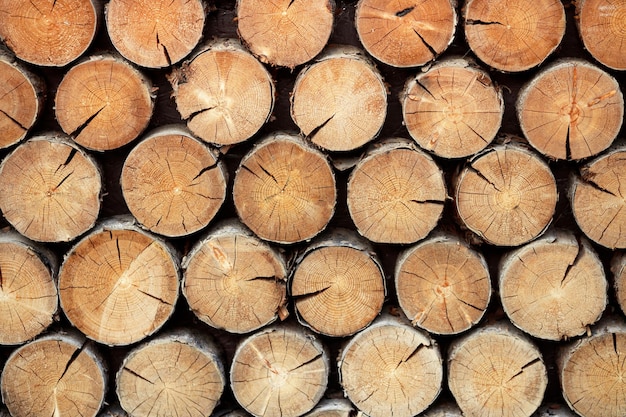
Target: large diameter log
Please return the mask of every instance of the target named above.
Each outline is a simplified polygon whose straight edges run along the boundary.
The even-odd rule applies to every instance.
[[[458,216],[465,226],[491,244],[503,246],[517,246],[530,241],[543,233],[552,220],[558,198],[556,181],[547,163],[537,154],[521,144],[516,143],[517,138],[508,137],[504,143],[489,147],[469,160],[456,179],[455,190],[455,199]]]
[[[291,98],[291,116],[302,132],[306,136],[315,144],[329,151],[346,151],[355,149],[374,139],[383,126],[387,111],[387,93],[385,84],[379,72],[366,56],[357,48],[349,46],[335,46],[330,48],[311,65],[302,70],[296,79]]]
[[[599,320],[608,302],[607,290],[608,286],[601,260],[587,240],[582,238],[578,239],[570,232],[559,231],[550,233],[539,239],[509,253],[502,259],[500,267],[499,288],[503,309],[513,323],[522,330],[537,338],[552,340],[567,339],[584,334],[590,325]]]
[[[321,52],[328,40],[332,31],[333,25],[335,4],[335,0],[279,0],[275,1],[257,0],[237,0],[236,4],[237,22],[237,28],[239,35],[251,52],[263,62],[271,65],[287,67],[291,69],[312,59]]]
[[[0,3],[0,38],[20,59],[36,65],[62,67],[75,60],[85,52],[95,37],[100,23],[102,12],[102,0],[59,0],[51,2],[47,0],[34,0],[30,1],[14,0],[5,0]]]
[[[412,138],[423,148],[445,158],[457,158],[472,155],[480,151],[490,144],[495,137],[500,127],[504,111],[504,103],[501,91],[492,81],[488,73],[466,59],[446,59],[435,64],[426,71],[409,78],[400,96],[402,106],[404,123]]]
[[[351,338],[341,352],[338,361],[339,377],[346,396],[365,414],[372,417],[410,417],[420,413],[432,404],[442,389],[443,370],[442,359],[436,342],[425,333],[414,328],[404,319],[386,313],[364,330]]]
[[[328,353],[318,338],[300,326],[275,326],[259,331],[241,341],[235,352],[230,372],[231,388],[238,403],[254,416],[272,416],[297,417],[311,410],[320,400],[327,386],[330,369]]]
[[[541,404],[548,381],[547,372],[540,351],[528,338],[508,324],[499,323],[476,329],[459,339],[452,341],[448,356],[448,385],[457,403],[466,417],[528,417],[536,411]]]
[[[452,0],[429,0],[417,2],[410,0],[402,0],[390,2],[386,0],[360,0],[357,4],[356,9],[355,24],[360,41],[368,52],[376,59],[386,64],[397,67],[413,67],[423,65],[433,60],[440,54],[446,50],[453,40],[457,22],[457,15],[455,10],[456,2]]]
[[[517,103],[517,113],[521,129],[531,145],[548,157],[558,159],[578,160],[595,155],[609,147],[617,136],[623,121],[624,111],[624,99],[618,83],[614,77],[594,65],[579,59],[569,59],[546,67],[524,86],[519,93]]]
[[[532,68],[542,63],[559,45],[565,33],[566,25],[566,18],[563,5],[560,0],[521,0],[512,5],[506,0],[467,0],[463,8],[465,36],[470,47],[479,59],[495,69],[508,72],[518,72]]]
[[[11,345],[23,343],[35,337],[47,328],[53,322],[58,306],[58,293],[56,283],[56,276],[58,267],[56,257],[47,249],[30,241],[15,232],[1,232],[0,237],[0,345]]]
[[[130,211],[142,226],[155,233],[170,237],[184,236],[198,231],[206,227],[215,216],[225,200],[228,181],[228,174],[225,166],[218,158],[218,153],[198,140],[183,126],[172,125],[160,127],[146,134],[138,145],[130,152],[123,165],[120,181],[123,196]]]
[[[610,249],[621,248],[626,248],[626,203],[621,185],[622,181],[626,181],[626,146],[619,146],[596,158],[581,167],[578,175],[572,173],[570,182],[569,197],[575,221],[586,236],[595,242]]]
[[[351,335],[364,328],[374,320],[381,310],[386,293],[384,272],[376,254],[368,242],[351,231],[344,229],[337,229],[328,232],[310,245],[297,260],[290,283],[290,294],[294,301],[297,316],[301,323],[322,334],[338,337]]]
[[[615,291],[615,295],[618,303],[621,308],[622,312],[626,313],[626,254],[622,253],[616,253],[611,261],[611,271],[613,275],[613,286]]]
[[[16,60],[14,56],[0,47],[0,148],[6,148],[24,139],[38,118],[44,105],[45,85],[42,79]]]
[[[253,331],[274,321],[278,318],[285,318],[288,313],[286,307],[286,290],[287,268],[285,260],[280,252],[262,241],[240,223],[231,219],[215,227],[199,240],[183,260],[184,275],[182,290],[190,308],[199,319],[213,327],[227,330],[232,333],[245,333]]]
[[[242,142],[253,136],[270,117],[274,103],[274,85],[270,75],[263,65],[248,52],[243,47],[236,39],[218,39],[204,45],[193,57],[171,73],[168,78],[172,86],[177,108],[182,118],[192,132],[204,141],[218,145],[230,145]]]
[[[576,22],[579,34],[584,46],[595,59],[604,65],[615,70],[626,70],[626,32],[623,27],[626,19],[626,2],[622,1],[600,0],[579,0],[575,3],[576,9]]]
[[[220,349],[207,334],[185,329],[181,329],[163,334],[134,348],[125,358],[116,376],[116,391],[121,407],[134,417],[180,416],[199,417],[209,416],[221,398],[226,383]]]
[[[151,82],[135,68],[121,58],[111,55],[93,56],[72,67],[64,76],[57,89],[55,100],[55,114],[61,128],[79,144],[92,150],[103,151],[114,149],[123,146],[135,139],[147,126],[151,118],[154,107]]]
[[[234,178],[233,197],[236,210],[242,222],[261,238],[273,242],[288,244],[310,239],[322,231],[327,225],[334,213],[337,195],[333,170],[325,155],[308,144],[300,137],[292,134],[277,132],[262,139],[241,161]]]
[[[8,359],[2,372],[0,383],[3,401],[13,417],[49,417],[72,416],[95,417],[104,403],[107,386],[107,371],[105,363],[96,349],[95,345],[77,333],[62,332],[49,335],[35,340],[15,350]]]
[[[448,234],[439,234],[403,251],[398,257],[395,270],[395,284],[399,305],[413,324],[431,333],[440,334],[456,334],[469,329],[480,321],[488,307],[491,296],[491,283],[488,266],[483,256],[458,238]]]
[[[3,160],[0,166],[0,208],[6,219],[19,232],[32,240],[44,242],[63,242],[70,241],[87,231],[95,224],[100,210],[101,202],[102,180],[100,171],[94,160],[76,145],[70,142],[68,137],[60,133],[50,133],[34,137],[19,146]]]
[[[412,243],[425,238],[437,224],[442,214],[447,196],[444,174],[434,160],[414,143],[405,139],[393,138],[380,142],[369,150],[353,169],[347,185],[347,203],[350,215],[359,233],[371,241],[382,243]]]
[[[626,363],[624,359],[626,355],[626,324],[623,317],[605,319],[593,328],[592,336],[575,341],[571,345],[563,347],[559,353],[557,363],[559,367],[561,387],[565,401],[577,414],[583,417],[604,417],[609,416],[616,417],[626,415]]]
[[[88,235],[79,241],[67,254],[59,273],[59,289],[61,306],[70,322],[89,338],[106,345],[127,345],[138,341],[156,332],[172,314],[178,297],[179,267],[173,248],[153,235],[143,231],[126,217],[105,219]]]
[[[207,10],[203,0],[136,0],[132,2],[121,0],[111,0],[106,6],[106,25],[109,36],[115,48],[126,58],[142,67],[159,68],[170,66],[180,61],[194,49],[202,37]]]

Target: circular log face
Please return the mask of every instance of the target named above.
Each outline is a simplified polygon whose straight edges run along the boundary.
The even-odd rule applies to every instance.
[[[96,221],[100,210],[101,176],[94,162],[75,146],[61,140],[36,137],[21,145],[5,158],[0,169],[0,208],[6,219],[22,234],[33,240],[45,242],[63,242],[72,240],[92,227]]]
[[[112,0],[107,4],[106,13],[106,23],[109,35],[114,46],[124,57],[141,66],[153,68],[166,67],[178,62],[191,52],[201,39],[205,20],[205,13],[204,6],[201,0],[136,0],[129,2],[122,0]]]
[[[608,67],[617,70],[626,70],[626,2],[607,0],[585,0],[576,2],[577,10],[577,23],[579,32],[585,47],[599,62]]]
[[[464,26],[466,39],[473,52],[484,62],[494,68],[511,72],[527,70],[540,64],[556,49],[565,33],[566,23],[565,11],[560,0],[468,0],[464,9]]]
[[[64,66],[82,55],[92,42],[96,32],[99,11],[96,10],[91,0],[59,0],[51,2],[47,0],[34,0],[30,1],[16,0],[5,0],[0,3],[0,36],[11,50],[21,59],[36,65],[49,66]]]
[[[569,60],[557,64],[543,70],[521,90],[518,98],[517,109],[520,126],[530,144],[542,153],[552,158],[577,160],[595,155],[609,147],[616,137],[622,124],[624,112],[624,99],[617,81],[609,74],[596,67],[582,61]]]
[[[613,274],[615,295],[620,306],[622,311],[626,314],[626,255],[622,253],[618,253],[613,256],[611,267],[611,271]]]
[[[152,115],[153,107],[149,82],[133,67],[121,60],[111,57],[96,57],[75,66],[66,73],[57,90],[55,101],[56,117],[62,129],[79,144],[87,148],[98,151],[105,151],[120,147],[134,140],[147,126]]]
[[[0,148],[6,148],[18,142],[25,137],[28,131],[34,124],[41,109],[39,93],[28,75],[9,60],[3,58],[0,53]]]
[[[113,345],[124,345],[139,341],[159,329],[172,314],[178,295],[178,281],[177,268],[171,254],[164,244],[145,234],[134,230],[112,230],[105,229],[96,232],[81,240],[67,256],[59,274],[59,288],[61,305],[71,323],[90,338],[104,344]]]
[[[397,67],[410,67],[422,65],[434,59],[447,48],[452,41],[457,21],[456,12],[450,0],[428,0],[417,2],[413,0],[360,0],[357,6],[356,13],[356,27],[359,38],[365,48],[370,54],[383,63]]]
[[[255,56],[265,63],[291,68],[309,61],[322,51],[330,36],[333,25],[334,0],[237,0],[237,28],[240,36]]]

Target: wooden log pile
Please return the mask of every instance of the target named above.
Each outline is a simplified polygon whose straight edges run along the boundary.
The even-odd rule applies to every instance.
[[[626,0],[108,0],[0,0],[0,416],[87,417],[253,416],[310,417],[460,417],[626,417],[626,128],[623,121],[626,86]]]

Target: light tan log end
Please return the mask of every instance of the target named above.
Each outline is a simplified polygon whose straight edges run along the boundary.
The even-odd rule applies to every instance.
[[[622,1],[600,0],[576,0],[576,19],[577,27],[585,48],[589,51],[594,58],[604,65],[615,70],[626,70],[626,2]]]
[[[626,313],[626,255],[620,252],[615,254],[611,262],[611,271],[613,275],[613,286],[615,291],[615,295],[618,303],[621,308],[622,312]]]

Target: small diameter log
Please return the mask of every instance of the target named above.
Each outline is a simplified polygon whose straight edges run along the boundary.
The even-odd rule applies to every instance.
[[[350,401],[346,399],[324,399],[310,412],[304,417],[352,417],[356,416],[357,411]]]
[[[207,44],[188,61],[169,75],[177,108],[182,118],[193,133],[204,141],[218,145],[230,145],[242,142],[253,136],[270,117],[274,102],[274,85],[270,75],[263,65],[244,49],[238,41],[231,39],[220,39]]]
[[[180,61],[194,49],[202,37],[205,20],[205,16],[207,11],[203,0],[136,0],[129,2],[122,0],[111,0],[106,6],[106,24],[109,35],[114,46],[121,55],[140,66],[152,68],[160,68],[169,66]]]
[[[102,0],[34,0],[30,1],[16,0],[5,0],[0,3],[0,38],[15,54],[19,58],[34,65],[63,67],[78,58],[87,50],[95,37],[100,23],[102,12]]]
[[[291,69],[312,59],[321,52],[328,40],[332,31],[333,25],[335,4],[335,0],[277,0],[273,1],[259,0],[238,0],[236,4],[237,22],[237,27],[239,35],[251,52],[263,62],[275,66],[283,66]]]
[[[0,47],[0,149],[9,147],[24,139],[38,118],[44,105],[45,85],[40,77],[29,71],[10,54]]]
[[[468,0],[463,8],[465,36],[470,47],[479,59],[495,69],[508,72],[519,72],[538,66],[555,50],[560,43],[565,33],[566,25],[566,18],[563,5],[560,0],[526,0],[516,1],[513,6],[506,0]]]
[[[55,114],[61,128],[79,144],[94,151],[106,151],[123,146],[135,139],[147,126],[151,118],[154,107],[151,82],[131,65],[122,59],[112,55],[93,56],[71,68],[65,75],[58,87],[55,99]]]
[[[464,417],[461,411],[457,405],[452,403],[443,403],[443,404],[433,407],[429,409],[420,417]]]
[[[387,314],[378,319],[370,326],[350,339],[341,352],[338,361],[339,377],[346,396],[365,414],[372,417],[410,417],[420,413],[432,404],[441,391],[443,375],[442,359],[436,342],[424,332],[414,329],[405,319]]]
[[[43,247],[32,242],[14,232],[1,232],[0,237],[0,345],[9,345],[20,344],[33,338],[42,332],[53,322],[58,306],[58,295],[56,283],[57,262],[55,256]]]
[[[613,275],[613,284],[617,301],[622,310],[626,315],[626,254],[622,253],[616,253],[613,257],[611,261],[611,271]]]
[[[621,146],[613,149],[582,166],[579,175],[571,175],[569,197],[575,221],[588,238],[597,243],[610,249],[621,248],[626,248],[626,234],[622,231],[626,230],[626,203],[621,185],[622,181],[626,181],[626,147]]]
[[[277,132],[264,138],[243,158],[235,175],[233,189],[234,205],[241,220],[260,238],[279,243],[289,244],[310,239],[323,230],[333,216],[336,202],[336,193],[334,173],[325,155],[315,149],[298,136],[281,132]]]
[[[579,415],[583,417],[589,417],[622,416],[626,415],[626,356],[626,326],[623,317],[611,319],[605,319],[594,327],[592,336],[578,340],[570,345],[562,348],[557,359],[563,396],[568,405]]]
[[[457,158],[472,155],[480,151],[490,144],[495,137],[500,127],[504,111],[504,103],[501,91],[492,81],[487,73],[466,59],[449,59],[435,64],[428,70],[410,78],[400,96],[403,112],[404,123],[412,138],[423,148],[445,158]]]
[[[598,154],[610,146],[620,130],[624,114],[624,99],[618,83],[614,77],[585,61],[574,59],[568,59],[545,68],[521,89],[517,102],[517,112],[521,129],[530,144],[542,153],[552,158],[560,159],[577,160]],[[533,3],[533,9],[540,11]]]
[[[459,217],[465,226],[491,244],[503,246],[518,246],[531,240],[543,233],[552,220],[558,198],[556,181],[547,163],[542,160],[540,156],[526,147],[515,143],[517,138],[507,137],[505,143],[491,146],[468,161],[456,180],[455,189],[456,208]]]
[[[100,171],[94,160],[76,145],[70,142],[64,134],[54,132],[34,137],[19,146],[3,160],[0,166],[0,207],[5,218],[19,232],[32,240],[44,242],[65,242],[70,241],[90,229],[96,222],[101,204],[102,179]]]
[[[462,338],[454,340],[450,347],[448,358],[448,381],[449,387],[465,417],[528,417],[537,410],[542,401],[548,380],[546,368],[539,349],[533,345],[529,339],[511,326],[500,323],[476,329]]]
[[[200,239],[183,260],[184,275],[182,290],[190,308],[199,319],[213,327],[226,330],[232,333],[246,333],[257,329],[287,315],[286,304],[286,289],[287,267],[283,256],[276,250],[256,237],[253,233],[238,222],[230,220],[221,224]]]
[[[328,353],[320,341],[313,335],[301,327],[291,326],[273,326],[267,329],[262,330],[241,341],[235,352],[230,373],[231,388],[238,403],[254,416],[272,416],[297,417],[311,410],[320,400],[327,386],[330,368]]]
[[[599,320],[608,302],[607,292],[608,285],[601,261],[589,242],[582,238],[578,240],[571,232],[551,232],[539,239],[509,253],[501,260],[499,280],[499,289],[503,308],[513,324],[534,337],[556,341],[582,335],[586,332],[589,326]]]
[[[122,408],[134,417],[178,416],[201,417],[209,416],[219,401],[226,383],[220,348],[206,334],[184,329],[163,334],[134,348],[125,358],[116,376],[116,393]]]
[[[440,233],[406,250],[399,255],[395,270],[395,284],[399,305],[412,323],[431,333],[440,334],[456,334],[466,330],[479,322],[487,309],[491,296],[491,282],[487,263],[482,255],[454,236]]]
[[[386,293],[384,271],[372,247],[363,239],[354,233],[345,229],[336,229],[321,237],[310,245],[297,260],[290,284],[290,294],[294,300],[296,313],[300,322],[321,334],[338,337],[352,335],[369,325],[381,311]]]
[[[360,0],[356,7],[355,23],[359,39],[369,54],[381,62],[396,67],[410,67],[421,66],[434,59],[449,47],[453,39],[457,21],[457,17],[455,9],[456,4],[455,0],[428,0],[417,2],[413,0],[399,0],[391,2],[384,0]]]
[[[61,307],[72,324],[91,339],[107,345],[127,345],[138,341],[156,332],[172,314],[178,295],[178,280],[179,270],[177,258],[169,245],[135,226],[129,218],[106,219],[92,232],[81,240],[68,252],[59,273],[59,287]]]
[[[218,158],[217,153],[198,140],[183,126],[172,125],[158,128],[148,133],[136,147],[130,152],[123,165],[120,181],[123,196],[131,212],[141,225],[153,232],[170,237],[178,237],[193,233],[207,226],[215,216],[225,200],[228,181],[228,174],[224,165]]]
[[[626,2],[622,1],[600,0],[577,0],[575,4],[576,8],[576,22],[579,34],[585,47],[595,59],[604,65],[615,70],[626,70],[626,32],[625,28],[626,14]]]
[[[94,344],[77,333],[68,333],[62,332],[49,335],[30,342],[14,351],[8,359],[1,375],[0,386],[3,400],[13,417],[47,417],[74,416],[95,417],[103,404],[107,385],[107,369]]]
[[[381,75],[370,60],[357,48],[349,46],[335,46],[327,50],[316,62],[302,70],[296,79],[291,98],[291,116],[302,132],[306,136],[315,144],[329,151],[347,151],[355,149],[374,139],[382,128],[387,112],[387,90]]]
[[[412,243],[424,238],[437,224],[442,214],[447,196],[445,180],[442,171],[432,158],[411,141],[405,139],[393,138],[381,142],[369,150],[353,169],[347,185],[347,203],[350,215],[359,233],[371,241],[382,243]]]
[[[541,407],[537,410],[538,411],[531,416],[533,417],[577,417],[574,413],[570,411],[568,407],[564,405],[552,403]]]

